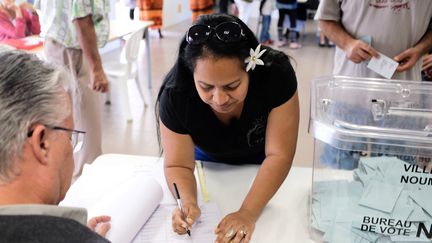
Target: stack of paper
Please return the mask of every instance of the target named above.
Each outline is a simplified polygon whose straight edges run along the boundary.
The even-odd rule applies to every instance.
[[[407,163],[395,157],[371,157],[360,159],[359,167],[353,171],[353,180],[316,181],[313,186],[311,215],[313,228],[324,233],[323,240],[328,243],[389,242],[431,242],[432,234],[432,170]]]

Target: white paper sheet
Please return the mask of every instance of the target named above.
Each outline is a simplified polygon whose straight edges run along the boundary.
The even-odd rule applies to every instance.
[[[399,64],[397,62],[381,53],[379,53],[379,57],[377,58],[373,57],[369,62],[370,63],[366,66],[370,69],[381,75],[386,78],[389,79],[392,77],[395,71]]]
[[[195,243],[214,242],[216,238],[214,234],[214,230],[221,218],[221,215],[219,209],[215,203],[208,203],[201,206],[201,216],[193,226],[191,229],[191,238],[187,235],[180,236],[173,232],[171,224],[171,215],[176,206],[174,205],[167,206],[167,205],[160,206],[142,228],[135,238],[133,243]]]

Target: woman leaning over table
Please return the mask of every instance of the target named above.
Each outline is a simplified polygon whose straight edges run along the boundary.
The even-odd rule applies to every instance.
[[[217,242],[249,242],[257,220],[263,209],[278,189],[289,172],[295,152],[299,119],[299,111],[296,76],[288,58],[284,53],[265,47],[261,47],[253,33],[241,20],[231,15],[202,15],[194,25],[190,27],[180,46],[177,61],[165,78],[158,95],[157,106],[160,133],[165,157],[164,165],[167,182],[171,189],[174,181],[179,188],[186,217],[185,221],[177,208],[173,213],[173,230],[179,234],[186,234],[185,226],[191,227],[201,213],[197,203],[197,189],[194,176],[195,159],[199,160],[240,164],[250,163],[261,164],[259,171],[247,195],[238,211],[226,215],[216,228]]]
[[[16,39],[31,35],[36,35],[40,33],[40,24],[38,15],[33,7],[30,3],[24,2],[18,6],[15,4],[15,0],[0,0],[0,40],[11,39]]]

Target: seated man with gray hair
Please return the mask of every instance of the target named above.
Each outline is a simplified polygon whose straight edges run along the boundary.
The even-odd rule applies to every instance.
[[[71,180],[74,167],[73,152],[79,150],[82,144],[85,132],[74,130],[72,96],[73,89],[66,72],[62,69],[52,67],[40,60],[36,56],[20,52],[11,51],[0,53],[0,242],[109,242],[103,237],[110,228],[108,216],[96,217],[87,222],[87,210],[80,208],[62,207],[56,206],[64,197],[71,184]]]

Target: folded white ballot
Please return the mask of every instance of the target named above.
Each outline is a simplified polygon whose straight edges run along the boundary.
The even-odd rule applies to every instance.
[[[388,79],[390,79],[393,75],[397,68],[399,64],[399,63],[381,53],[379,53],[379,57],[378,58],[372,57],[367,66],[370,69],[374,71],[384,77]]]

